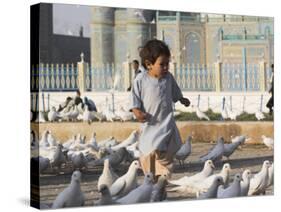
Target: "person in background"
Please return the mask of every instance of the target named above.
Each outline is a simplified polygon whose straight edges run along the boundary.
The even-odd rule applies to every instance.
[[[134,73],[134,80],[138,74],[142,72],[141,71],[139,68],[139,61],[137,60],[133,60],[132,65]],[[131,83],[127,90],[128,91],[132,90],[131,89]]]
[[[274,103],[274,64],[271,65],[272,73],[270,81],[270,88],[268,92],[272,95],[271,96],[266,105],[266,106],[269,110],[269,114],[272,115],[273,111]]]
[[[94,101],[86,97],[84,97],[84,104],[88,106],[88,110],[90,111],[94,111],[97,112],[97,109],[95,104]]]

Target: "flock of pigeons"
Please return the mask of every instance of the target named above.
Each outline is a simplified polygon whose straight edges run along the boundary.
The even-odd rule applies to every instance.
[[[32,161],[39,166],[39,171],[41,175],[49,170],[61,172],[64,167],[72,167],[72,176],[70,184],[56,197],[51,207],[56,208],[82,206],[85,202],[85,196],[81,188],[81,171],[86,170],[92,167],[103,167],[103,171],[99,177],[97,186],[100,194],[100,199],[93,204],[96,205],[123,204],[130,204],[148,202],[165,201],[167,197],[167,192],[176,192],[181,195],[194,194],[200,199],[209,198],[220,198],[264,194],[267,188],[273,184],[273,164],[268,161],[264,161],[261,170],[256,174],[252,174],[249,169],[244,170],[243,174],[237,173],[233,180],[230,184],[230,172],[231,168],[229,163],[225,163],[220,173],[214,174],[214,162],[222,160],[223,157],[229,158],[238,147],[247,141],[247,136],[239,136],[232,138],[231,143],[225,143],[223,138],[219,137],[217,143],[207,153],[198,159],[204,164],[202,171],[192,176],[186,176],[177,180],[170,180],[165,176],[161,176],[156,183],[151,173],[146,173],[140,186],[137,181],[138,171],[140,167],[138,160],[140,153],[138,149],[138,133],[135,129],[125,141],[118,141],[113,137],[97,142],[95,132],[87,142],[86,137],[79,134],[64,142],[57,141],[48,129],[42,133],[40,140],[34,131],[31,132]],[[185,142],[176,154],[175,158],[178,160],[180,165],[184,167],[184,162],[192,152],[192,136],[188,136]],[[114,171],[122,164],[126,166],[127,171],[124,175],[118,176]],[[273,139],[268,137],[263,136],[264,144],[273,150]]]
[[[102,112],[90,111],[87,105],[85,103],[82,107],[82,103],[79,103],[81,104],[70,106],[72,107],[67,107],[58,113],[57,109],[53,106],[52,105],[51,110],[47,113],[47,118],[42,111],[40,111],[38,116],[36,117],[35,122],[44,123],[48,121],[50,122],[67,121],[84,121],[90,123],[95,120],[104,121],[108,121],[113,122],[118,120],[119,121],[130,121],[134,119],[133,113],[128,111],[123,108],[125,107],[120,106],[118,110],[114,112],[108,107],[107,106],[105,110],[102,110]],[[35,119],[34,118],[34,113],[31,112],[31,120]]]
[[[36,118],[35,122],[43,123],[48,121],[52,122],[63,121],[84,121],[90,123],[95,120],[104,121],[108,121],[112,122],[117,121],[130,121],[135,119],[133,113],[129,111],[122,106],[119,107],[117,111],[113,111],[107,106],[99,112],[89,110],[86,104],[82,107],[82,102],[78,105],[74,105],[70,107],[66,107],[63,111],[58,112],[54,106],[50,108],[52,109],[48,113],[46,118],[41,110]],[[226,106],[222,109],[221,114],[222,120],[235,120],[242,112],[236,112],[231,110]],[[202,120],[206,120],[210,121],[210,118],[202,111],[196,106],[192,105],[198,119]],[[258,110],[255,114],[255,116],[258,121],[262,120],[266,118],[262,111]],[[34,113],[31,113],[31,120],[33,120]],[[179,114],[176,111],[174,115]]]
[[[242,111],[234,111],[225,106],[221,111],[221,118],[224,120],[231,120],[236,121],[237,117],[242,114]],[[210,118],[202,111],[201,111],[199,107],[192,105],[196,113],[196,116],[201,120],[205,120],[210,121]],[[260,121],[266,118],[264,114],[261,110],[257,110],[254,115],[258,121]]]

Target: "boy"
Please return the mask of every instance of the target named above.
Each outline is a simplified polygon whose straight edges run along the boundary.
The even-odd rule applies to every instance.
[[[140,162],[144,173],[152,172],[155,177],[155,181],[161,175],[171,176],[173,157],[182,144],[179,132],[174,119],[173,112],[172,103],[179,101],[186,106],[190,106],[190,101],[182,95],[181,91],[172,75],[168,70],[170,57],[171,55],[168,46],[163,42],[159,40],[149,40],[141,50],[140,55],[143,67],[148,70],[145,72],[139,73],[134,81],[131,94],[131,109],[138,120],[143,123],[141,127],[141,133],[139,141],[139,149],[141,153]]]

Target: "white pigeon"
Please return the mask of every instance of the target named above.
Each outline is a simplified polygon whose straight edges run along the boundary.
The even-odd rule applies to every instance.
[[[115,151],[123,147],[126,147],[136,142],[137,142],[139,135],[138,131],[136,130],[134,130],[129,136],[129,137],[122,142],[119,143],[119,144],[112,147],[110,148],[114,151]]]
[[[111,110],[107,107],[106,108],[103,112],[103,114],[106,118],[107,121],[113,122],[117,120],[118,120],[122,119],[118,116]]]
[[[250,185],[251,171],[248,169],[247,169],[243,172],[242,177],[242,179],[240,183],[241,187],[241,196],[248,196],[249,187]]]
[[[52,135],[50,131],[49,132],[47,136],[47,140],[49,144],[49,146],[57,146],[58,144],[56,140],[53,135]]]
[[[191,154],[192,149],[191,144],[192,136],[188,136],[188,139],[187,137],[186,141],[176,153],[175,158],[179,161],[180,165],[184,164],[185,159]]]
[[[55,106],[51,107],[51,109],[48,114],[48,119],[50,122],[54,122],[59,120],[60,116],[58,112],[57,112],[55,107],[53,107]]]
[[[92,137],[88,142],[87,147],[91,147],[93,149],[98,152],[100,148],[97,142],[96,138],[96,134],[97,133],[93,132]]]
[[[140,150],[138,148],[138,142],[136,142],[126,147],[127,150],[132,157],[132,158],[136,159],[140,158],[141,154]]]
[[[66,161],[66,159],[62,151],[63,147],[61,144],[59,144],[54,148],[56,148],[54,152],[54,154],[52,158],[48,158],[50,159],[50,163],[52,168],[54,167],[58,167],[60,170],[61,165],[65,163]]]
[[[200,161],[204,161],[203,162],[207,160],[218,161],[222,159],[224,152],[224,141],[223,137],[219,137],[217,141],[217,144],[212,148],[211,148],[207,154],[200,156]]]
[[[248,195],[258,195],[264,193],[267,187],[268,181],[268,169],[270,166],[270,164],[268,160],[264,161],[261,169],[259,173],[255,174],[250,180],[250,185]]]
[[[228,108],[227,110],[228,112],[228,116],[231,120],[236,121],[238,115],[239,116],[241,113],[242,112],[234,111]]]
[[[88,122],[90,124],[94,119],[95,118],[94,114],[90,111],[89,110],[87,105],[85,103],[84,107],[83,116],[82,120],[85,122]]]
[[[101,189],[101,185],[106,185],[109,189],[113,183],[118,177],[113,171],[109,163],[109,161],[107,158],[105,161],[104,159],[104,164],[103,171],[101,175],[98,180],[98,188],[99,192]]]
[[[274,164],[272,161],[272,163],[268,170],[268,180],[267,187],[271,187],[269,186],[273,185],[274,181]]]
[[[68,112],[64,113],[65,112],[60,113],[60,116],[64,119],[68,120],[69,121],[77,121],[77,119],[79,115],[79,111],[77,107],[77,105],[74,105]]]
[[[197,182],[203,181],[204,180],[211,175],[212,175],[215,167],[212,161],[211,160],[207,160],[204,165],[204,167],[202,171],[192,176],[185,176],[177,180],[170,180],[169,183],[175,185],[184,186],[193,184]]]
[[[109,147],[112,147],[118,144],[117,140],[112,136],[110,136],[110,137],[104,140],[98,142],[98,146],[101,147],[107,147],[105,148]]]
[[[229,118],[228,112],[226,107],[224,107],[221,112],[221,117],[222,115],[223,120],[225,120]]]
[[[132,162],[127,172],[127,173],[120,177],[112,184],[110,188],[110,192],[113,197],[119,198],[124,196],[128,194],[129,192],[137,187],[137,171],[140,167],[140,166],[139,162],[135,160],[135,161]]]
[[[39,146],[42,147],[49,147],[50,145],[48,141],[48,138],[49,132],[50,131],[46,130],[42,133],[42,136],[39,142]]]
[[[47,122],[46,121],[46,119],[45,119],[43,111],[39,111],[39,116],[37,121],[36,119],[36,122],[43,123]]]
[[[233,143],[238,142],[245,143],[246,140],[247,142],[247,139],[250,139],[243,135],[240,136],[234,136],[236,137],[231,136],[231,142]]]
[[[94,111],[91,111],[91,114],[101,122],[104,121],[106,121],[106,117],[103,113]]]
[[[273,138],[267,137],[263,135],[261,136],[262,138],[262,140],[265,145],[271,150],[275,149],[274,148],[274,142]]]
[[[231,169],[231,167],[229,163],[225,163],[222,168],[221,172],[217,174],[214,174],[208,177],[204,180],[198,183],[198,186],[199,192],[205,192],[210,188],[213,183],[214,179],[219,176],[220,177],[222,178],[224,186],[228,186],[230,173]]]
[[[206,192],[202,192],[197,195],[198,197],[196,198],[201,199],[217,198],[217,194],[218,188],[220,185],[223,185],[223,181],[222,177],[218,176],[216,176],[211,180],[213,180],[212,183]]]
[[[256,117],[258,121],[265,119],[265,115],[259,110],[255,113],[255,117]]]
[[[85,201],[85,197],[82,191],[81,190],[80,184],[81,180],[81,175],[80,171],[77,171],[73,172],[70,185],[60,193],[54,201],[52,207],[53,208],[57,208],[74,207],[83,206]]]
[[[119,118],[120,116],[121,121],[129,121],[133,119],[133,113],[125,110],[121,105],[119,109],[119,111],[118,109],[115,113]]]
[[[227,198],[236,197],[240,196],[241,192],[241,187],[240,183],[241,179],[241,175],[239,173],[234,176],[234,179],[232,183],[229,187],[225,188],[221,185],[218,189],[217,198]]]
[[[153,175],[154,174],[150,173],[145,174],[145,175],[143,184],[131,191],[125,196],[120,199],[119,199],[115,202],[122,204],[132,204],[139,203],[150,202],[151,195],[153,190]]]
[[[194,107],[195,107],[196,111],[197,118],[198,117],[201,121],[201,119],[205,119],[209,121],[210,121],[210,118],[196,106],[191,106]]]
[[[76,135],[73,135],[72,137],[65,142],[63,144],[64,149],[69,150],[69,147],[74,143],[76,139]]]

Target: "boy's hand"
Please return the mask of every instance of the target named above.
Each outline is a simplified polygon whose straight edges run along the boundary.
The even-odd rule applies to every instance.
[[[149,115],[150,114],[145,113],[140,110],[135,108],[136,109],[132,109],[132,110],[138,121],[143,123],[147,121],[148,121]]]
[[[180,100],[181,104],[182,104],[187,107],[191,104],[190,103],[189,99],[182,97]]]

